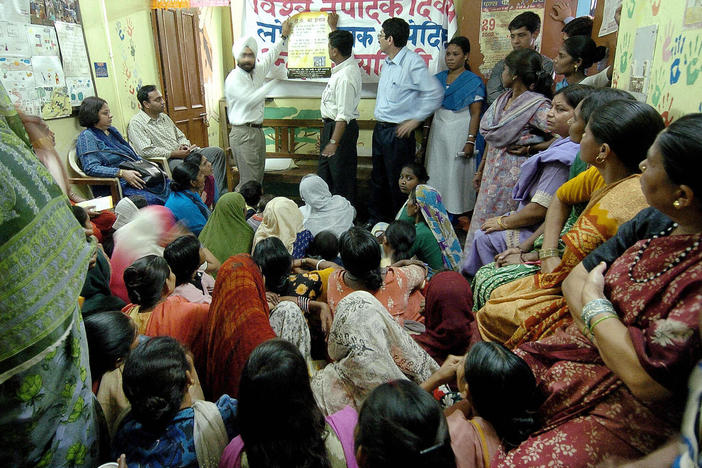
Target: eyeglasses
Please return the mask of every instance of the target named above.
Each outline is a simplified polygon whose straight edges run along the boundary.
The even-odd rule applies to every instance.
[[[381,38],[385,38],[388,36],[383,32],[382,31],[377,34],[377,38],[380,40]]]

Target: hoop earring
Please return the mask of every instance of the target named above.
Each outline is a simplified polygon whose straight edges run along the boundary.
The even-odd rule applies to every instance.
[[[604,163],[606,159],[607,158],[600,154],[595,158],[595,161],[599,164],[600,164]]]
[[[677,209],[681,208],[682,204],[682,202],[678,199],[677,199],[673,202],[673,206]]]
[[[578,72],[578,66],[576,65],[574,65],[574,71],[577,72]]]

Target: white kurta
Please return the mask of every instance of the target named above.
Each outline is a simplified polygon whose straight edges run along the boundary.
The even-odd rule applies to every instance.
[[[435,188],[440,192],[444,206],[449,213],[456,214],[461,214],[472,210],[476,200],[476,193],[472,186],[472,181],[475,171],[475,159],[473,155],[466,157],[456,157],[457,153],[463,151],[468,134],[471,115],[468,107],[460,111],[452,111],[442,107],[435,112],[428,139],[426,155],[426,166],[430,179],[428,184]]]

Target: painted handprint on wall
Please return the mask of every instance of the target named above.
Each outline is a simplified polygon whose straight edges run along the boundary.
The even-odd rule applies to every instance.
[[[680,35],[675,38],[671,51],[673,59],[670,69],[669,83],[672,85],[678,82],[682,73],[680,68],[682,56],[681,55],[684,50],[684,46],[686,41],[686,36]]]
[[[702,70],[702,61],[700,61],[700,55],[702,52],[702,38],[699,34],[695,39],[694,46],[692,40],[688,42],[688,52],[684,58],[684,63],[686,67],[686,81],[687,85],[694,85],[697,80],[699,75]]]
[[[628,69],[629,62],[631,51],[631,33],[625,33],[622,37],[620,46],[618,44],[618,49],[623,51],[620,56],[620,65],[619,69],[620,73],[626,73]]]

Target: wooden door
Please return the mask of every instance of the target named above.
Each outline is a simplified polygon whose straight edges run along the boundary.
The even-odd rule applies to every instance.
[[[199,38],[199,21],[197,11],[193,9],[156,9],[151,11],[155,45],[161,79],[162,92],[166,101],[166,111],[177,126],[193,144],[203,147],[208,147],[207,116]]]

